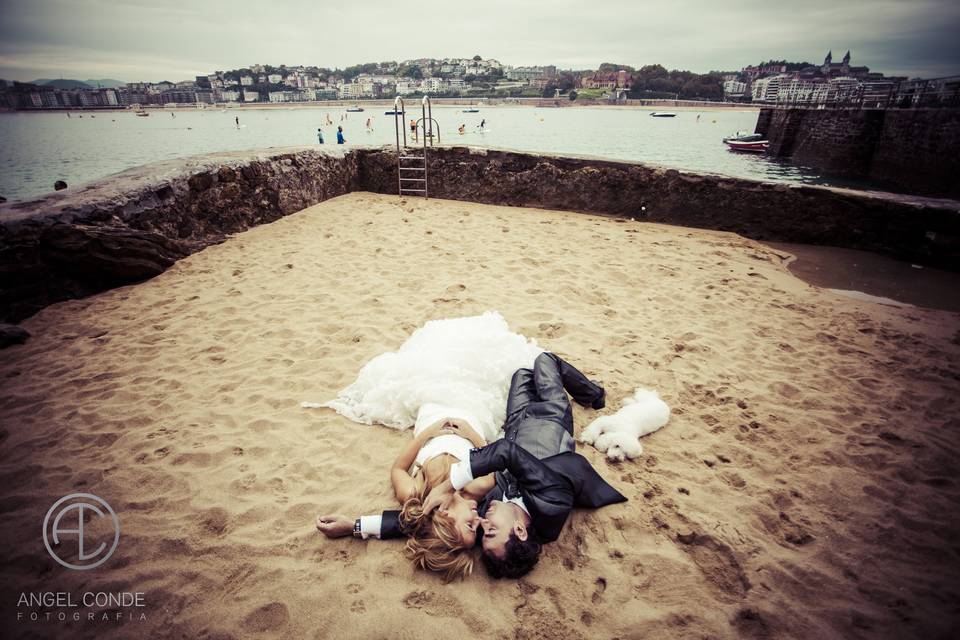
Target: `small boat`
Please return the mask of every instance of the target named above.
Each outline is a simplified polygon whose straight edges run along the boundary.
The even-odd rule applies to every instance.
[[[346,112],[363,112],[364,110],[363,108],[358,106],[353,106],[355,107],[350,107],[346,108]]]
[[[384,115],[391,116],[401,115],[405,115],[405,112],[401,111],[389,110],[384,112]]]
[[[734,136],[723,138],[723,142],[726,143],[730,141],[737,142],[753,142],[765,140],[763,134],[743,134],[739,132]]]
[[[759,153],[764,153],[768,150],[769,144],[767,140],[763,140],[741,141],[733,139],[723,140],[729,146],[730,150],[737,151]]]
[[[145,117],[149,116],[150,115],[148,112],[144,111],[138,111],[134,113],[136,116]]]
[[[658,112],[652,112],[649,114],[651,117],[668,118],[676,117],[676,113]]]
[[[462,113],[478,113],[480,110],[476,108],[467,108],[469,109],[464,109],[463,108]]]

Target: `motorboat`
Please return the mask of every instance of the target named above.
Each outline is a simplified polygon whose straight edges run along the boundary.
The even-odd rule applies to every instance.
[[[651,117],[668,118],[676,117],[676,113],[660,112],[652,112],[649,114]]]
[[[723,138],[723,142],[726,143],[730,141],[739,142],[753,142],[765,140],[763,134],[743,134],[739,132],[734,136],[730,136]]]
[[[390,116],[405,115],[405,112],[401,111],[392,110],[388,110],[384,112],[384,115]]]
[[[462,113],[479,113],[480,110],[476,108],[467,108],[469,109],[464,109],[463,108]]]
[[[358,106],[353,106],[355,107],[350,107],[346,108],[346,112],[363,112],[364,110],[363,108]]]
[[[728,145],[729,149],[733,151],[759,153],[766,153],[769,147],[769,142],[766,140],[744,141],[732,140],[725,140],[724,142]]]
[[[138,111],[134,113],[136,114],[134,115],[142,117],[147,117],[151,114],[145,111]]]
[[[758,153],[764,153],[768,150],[769,144],[768,140],[761,134],[737,134],[739,135],[724,138],[723,142],[728,145],[729,149],[734,151]]]

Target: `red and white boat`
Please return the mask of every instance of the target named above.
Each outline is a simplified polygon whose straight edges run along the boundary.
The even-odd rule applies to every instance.
[[[737,151],[760,153],[764,153],[768,150],[769,144],[768,140],[764,139],[762,135],[758,134],[752,134],[733,137],[724,138],[723,142],[729,146],[730,150]]]
[[[768,149],[769,145],[768,141],[747,142],[727,141],[726,143],[731,150],[748,152],[765,153]]]

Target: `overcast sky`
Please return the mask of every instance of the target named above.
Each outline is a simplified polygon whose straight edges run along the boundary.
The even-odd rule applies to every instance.
[[[960,74],[960,3],[956,0],[660,0],[652,3],[641,0],[475,0],[467,3],[429,0],[401,4],[387,0],[256,0],[0,0],[0,78],[26,81],[38,78],[113,78],[124,81],[184,80],[198,75],[260,63],[341,67],[362,62],[431,57],[471,57],[476,54],[512,65],[554,64],[563,68],[595,68],[603,61],[639,66],[655,63],[691,71],[732,70],[772,58],[820,63],[829,49],[837,62],[849,48],[854,62],[891,75],[932,77]]]

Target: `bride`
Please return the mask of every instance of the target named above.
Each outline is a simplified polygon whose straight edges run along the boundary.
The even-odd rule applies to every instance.
[[[420,408],[412,442],[400,452],[390,471],[391,481],[397,500],[401,505],[400,526],[410,536],[405,546],[405,554],[419,568],[443,573],[445,581],[465,577],[472,571],[474,558],[471,552],[475,545],[479,518],[477,504],[494,486],[493,474],[475,479],[464,488],[462,497],[454,493],[440,508],[425,515],[422,507],[432,489],[448,479],[451,466],[456,462],[469,459],[470,449],[484,446],[487,442],[471,424],[472,418],[465,412],[441,405],[429,403]]]
[[[510,331],[500,313],[487,312],[479,316],[431,321],[413,333],[396,352],[384,353],[372,359],[361,370],[356,381],[327,403],[302,402],[305,408],[329,407],[357,423],[384,425],[400,429],[414,425],[413,440],[401,450],[390,470],[390,479],[396,499],[402,506],[397,526],[408,539],[404,551],[418,568],[440,572],[447,581],[468,575],[472,571],[478,521],[477,504],[494,486],[493,474],[473,480],[460,495],[450,495],[440,507],[425,515],[423,506],[431,490],[448,479],[452,464],[469,458],[469,451],[500,438],[510,380],[515,369],[530,365],[542,349],[533,341]],[[380,522],[371,531],[363,531],[363,523],[339,514],[318,516],[316,526],[326,537],[380,535]]]

